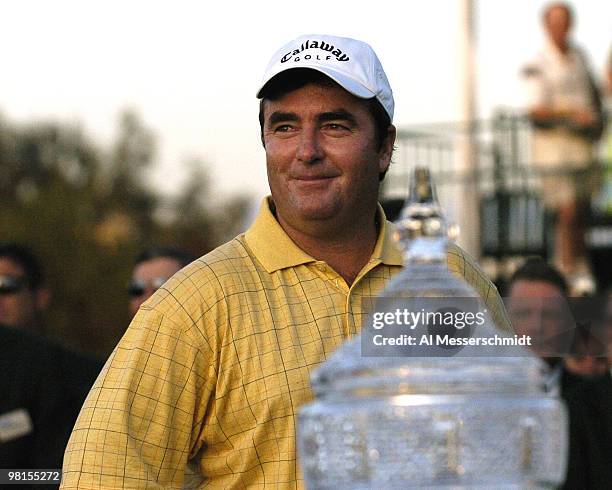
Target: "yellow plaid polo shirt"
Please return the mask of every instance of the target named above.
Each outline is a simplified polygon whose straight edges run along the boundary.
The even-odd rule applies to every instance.
[[[328,358],[340,344],[360,330],[362,297],[375,295],[402,264],[402,257],[392,237],[393,228],[379,207],[380,232],[371,258],[350,287],[333,269],[300,250],[283,231],[265,202],[252,228],[181,270],[144,304],[106,364],[82,408],[65,453],[62,488],[180,488],[184,486],[221,489],[240,488],[303,488],[296,458],[296,414],[299,407],[312,400],[309,378],[312,370]],[[475,285],[492,310],[505,319],[504,308],[494,286],[458,247],[452,247],[448,256],[449,267]],[[206,475],[199,482],[193,475]]]

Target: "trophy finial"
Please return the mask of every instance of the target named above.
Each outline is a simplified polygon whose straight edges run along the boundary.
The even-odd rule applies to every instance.
[[[424,240],[430,244],[426,247],[430,252],[436,248],[441,254],[446,247],[448,240],[455,240],[458,231],[455,225],[449,225],[444,211],[438,201],[432,175],[428,168],[417,166],[413,172],[409,195],[400,214],[400,218],[397,222],[397,237],[401,247],[408,256],[414,258],[414,248],[421,248],[418,244]],[[439,243],[437,247],[431,245],[434,241]]]
[[[428,168],[423,167],[415,167],[410,191],[409,202],[422,203],[437,203],[437,198],[435,195],[435,191],[431,175]]]

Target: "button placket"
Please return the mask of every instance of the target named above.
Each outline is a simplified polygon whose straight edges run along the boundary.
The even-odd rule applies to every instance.
[[[317,274],[331,285],[340,292],[344,294],[348,294],[348,287],[342,278],[332,269],[324,262],[318,262],[313,265]]]

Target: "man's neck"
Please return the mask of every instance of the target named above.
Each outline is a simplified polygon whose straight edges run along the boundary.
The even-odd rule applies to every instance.
[[[355,223],[351,226],[340,226],[330,223],[326,226],[319,226],[302,229],[292,226],[277,214],[276,218],[281,226],[290,238],[305,252],[314,258],[325,262],[339,274],[349,286],[353,283],[359,273],[369,260],[375,247],[378,234],[378,227],[374,215],[364,224]]]
[[[549,39],[549,41],[552,46],[560,55],[564,57],[568,56],[569,51],[570,49],[570,45],[569,40],[565,40],[558,43],[553,40],[554,39]]]

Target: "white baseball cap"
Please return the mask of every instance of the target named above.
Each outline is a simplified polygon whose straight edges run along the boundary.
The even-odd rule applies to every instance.
[[[367,43],[353,39],[327,35],[302,35],[285,45],[274,54],[267,67],[260,87],[257,92],[257,98],[262,98],[262,92],[267,83],[275,76],[287,70],[295,68],[308,68],[321,72],[336,82],[346,90],[357,97],[367,99],[376,97],[393,121],[394,101],[392,91],[385,73],[380,62],[373,49]]]

